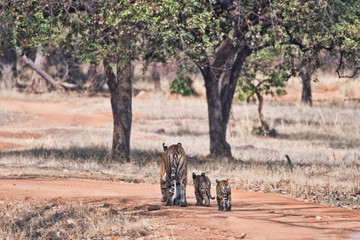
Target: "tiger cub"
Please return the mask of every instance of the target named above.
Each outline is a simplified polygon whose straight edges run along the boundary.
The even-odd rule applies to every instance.
[[[221,211],[230,211],[231,209],[231,188],[228,179],[219,181],[220,180],[216,179],[216,192],[217,196],[218,210]]]
[[[203,205],[203,201],[205,200],[205,204],[204,205],[208,207],[210,206],[210,198],[213,199],[215,199],[215,197],[212,197],[210,193],[211,189],[211,183],[210,179],[206,176],[205,175],[204,171],[201,175],[195,175],[197,174],[193,173],[193,180],[195,192],[196,199],[197,201],[196,205],[198,206],[202,206]]]
[[[163,147],[164,151],[162,155],[161,161],[160,178],[160,184],[162,195],[162,202],[166,202],[166,206],[174,205],[178,205],[183,207],[187,206],[186,196],[187,174],[187,161],[185,152],[181,144],[181,143],[167,147],[163,142]],[[175,183],[176,185],[176,193],[174,199],[172,200],[175,190]]]

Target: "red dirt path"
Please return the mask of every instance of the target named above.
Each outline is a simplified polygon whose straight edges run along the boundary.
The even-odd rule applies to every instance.
[[[0,179],[0,199],[12,201],[34,201],[38,202],[49,201],[81,201],[96,204],[110,203],[117,211],[125,211],[136,212],[147,217],[152,216],[157,221],[179,226],[180,231],[169,231],[170,238],[189,239],[238,239],[246,232],[245,239],[360,239],[360,211],[329,207],[303,202],[287,197],[275,194],[248,192],[233,190],[233,207],[231,212],[218,212],[214,200],[210,208],[194,206],[195,200],[192,186],[188,186],[187,195],[190,206],[186,208],[174,207],[165,207],[160,201],[160,190],[158,185],[142,184],[133,184],[84,180],[60,179]],[[27,114],[21,122],[11,121],[0,121],[0,138],[4,139],[30,137],[36,138],[41,137],[23,131],[29,127],[33,129],[42,127],[65,126],[92,127],[112,121],[110,114],[92,112],[80,104],[75,104],[67,102],[49,102],[0,99],[0,112],[18,112]],[[8,142],[4,142],[0,141],[0,151],[8,149],[15,149],[21,146]],[[160,210],[148,211],[148,205],[160,205]]]
[[[187,226],[190,231],[180,231],[171,237],[191,239],[200,239],[204,237],[204,233],[195,229],[207,229],[214,235],[206,236],[215,239],[241,238],[242,234],[246,233],[245,239],[357,239],[360,235],[360,214],[356,211],[327,207],[303,202],[276,194],[248,192],[233,190],[232,194],[233,200],[232,212],[218,212],[215,200],[209,208],[196,206],[192,186],[187,187],[187,199],[190,206],[182,208],[176,206],[166,207],[159,201],[160,195],[159,185],[143,184],[134,184],[96,181],[92,180],[36,179],[1,179],[0,184],[0,199],[6,199],[10,201],[50,201],[54,202],[61,201],[79,201],[98,205],[109,204],[116,210],[135,212],[147,216],[151,216],[160,221],[164,221]],[[148,211],[148,205],[160,205],[160,210]]]

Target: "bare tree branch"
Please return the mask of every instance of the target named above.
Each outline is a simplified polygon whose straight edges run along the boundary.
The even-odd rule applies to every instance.
[[[24,63],[30,66],[30,68],[37,72],[38,74],[48,82],[56,89],[69,88],[73,88],[77,87],[77,85],[65,82],[60,83],[55,80],[46,72],[41,69],[30,59],[24,55],[20,57]]]

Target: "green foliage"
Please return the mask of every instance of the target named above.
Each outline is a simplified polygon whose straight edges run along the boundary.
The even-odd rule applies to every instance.
[[[176,74],[176,77],[170,86],[171,93],[181,94],[181,95],[185,96],[196,95],[196,93],[192,86],[193,80],[192,82],[191,76],[192,76],[198,72],[195,66],[190,64],[187,62],[182,62],[178,67]]]
[[[2,22],[2,29],[0,37],[2,40],[0,43],[0,49],[5,48],[14,47],[25,51],[31,48],[42,45],[49,39],[51,22],[52,20],[50,16],[44,16],[41,11],[41,7],[37,1],[2,1],[0,4],[0,9],[2,9],[0,16],[0,22]]]
[[[159,59],[164,60],[175,57],[180,59],[186,57],[192,60],[200,61],[222,43],[224,39],[232,29],[232,22],[225,13],[219,14],[215,11],[214,7],[215,1],[184,0],[180,1],[159,0],[158,5],[154,10],[153,15],[149,20],[147,28],[147,32],[144,33],[147,40],[144,44],[144,52],[145,58],[149,63],[155,59]]]
[[[243,65],[243,73],[240,77],[238,82],[237,91],[237,96],[238,100],[242,101],[246,100],[248,102],[255,101],[258,94],[261,95],[282,96],[286,94],[284,88],[287,81],[292,75],[288,73],[289,71],[282,66],[282,61],[280,51],[274,48],[267,48],[260,51],[254,53],[249,57],[247,62]]]
[[[336,0],[332,1],[308,1],[304,3],[300,1],[292,1],[295,7],[292,11],[287,12],[283,19],[284,24],[281,44],[287,44],[287,51],[283,51],[284,63],[287,67],[291,67],[294,75],[298,74],[302,66],[306,65],[310,66],[312,71],[316,70],[325,64],[322,57],[325,49],[327,55],[330,54],[336,58],[335,61],[339,64],[339,56],[342,52],[343,58],[355,64],[359,55],[358,46],[360,34],[360,13],[359,9],[360,5],[360,1],[345,1]],[[293,23],[298,20],[298,24]]]
[[[152,5],[144,1],[130,1],[126,0],[116,1],[87,1],[83,2],[62,0],[54,2],[52,1],[17,1],[5,0],[0,3],[0,9],[4,9],[0,14],[0,19],[4,24],[5,31],[0,31],[2,39],[0,48],[6,47],[4,43],[11,43],[12,46],[23,51],[39,46],[43,46],[48,51],[61,49],[79,58],[84,62],[98,63],[105,58],[111,59],[112,64],[122,65],[125,62],[136,57],[136,41],[131,41],[132,45],[128,45],[127,41],[123,40],[131,37],[132,40],[137,40],[141,32],[147,24],[148,17],[153,14],[151,10]]]
[[[212,0],[208,1],[188,0],[173,1],[167,0],[144,1],[140,0],[100,1],[69,1],[65,0],[53,1],[24,1],[2,0],[0,4],[0,48],[15,47],[25,52],[29,49],[38,46],[45,46],[47,50],[62,49],[87,62],[98,63],[105,57],[112,59],[113,64],[121,64],[142,54],[147,62],[151,62],[155,59],[164,63],[170,58],[187,58],[200,63],[213,55],[226,38],[232,39],[235,47],[245,43],[250,47],[254,54],[268,47],[274,47],[283,57],[282,67],[289,70],[295,56],[312,63],[315,67],[320,63],[317,59],[321,49],[331,49],[333,54],[341,53],[350,63],[359,61],[360,23],[360,0],[304,1],[295,0],[283,1],[238,1],[240,14],[237,24],[229,12],[220,6],[228,1]],[[131,45],[124,44],[124,38],[131,38]],[[238,25],[239,32],[235,32],[235,24]],[[279,81],[276,76],[272,76],[274,82]],[[270,71],[266,71],[267,78],[271,75]],[[307,51],[311,54],[300,54]]]
[[[192,87],[192,81],[190,77],[186,76],[179,76],[181,77],[177,77],[171,84],[170,88],[172,93],[180,94],[184,96],[189,96],[195,94],[195,92],[193,88]]]

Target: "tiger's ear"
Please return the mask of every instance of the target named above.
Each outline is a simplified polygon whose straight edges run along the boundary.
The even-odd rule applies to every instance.
[[[183,145],[180,143],[178,143],[177,146],[181,147]]]
[[[166,143],[163,143],[163,147],[164,151],[167,150],[168,147],[164,144]]]
[[[196,175],[193,171],[193,173],[192,175],[194,180],[196,177]]]
[[[201,176],[205,177],[205,173],[203,171],[201,175]]]
[[[216,181],[217,185],[219,182],[219,180],[217,178]]]

